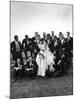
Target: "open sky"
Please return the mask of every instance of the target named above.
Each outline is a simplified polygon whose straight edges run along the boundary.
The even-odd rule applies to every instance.
[[[13,2],[12,0],[11,5],[11,42],[13,39],[15,34],[17,34],[19,36],[19,40],[22,41],[23,37],[24,39],[25,34],[28,34],[30,38],[31,37],[35,35],[34,34],[36,31],[40,33],[38,34],[42,35],[43,32],[50,33],[53,29],[56,35],[58,35],[58,34],[61,30],[66,37],[66,32],[69,31],[71,32],[71,36],[72,34],[72,5],[66,5],[52,4],[36,3],[20,2]]]

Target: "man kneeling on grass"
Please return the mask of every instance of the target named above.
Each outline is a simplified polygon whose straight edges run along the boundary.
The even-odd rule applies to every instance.
[[[31,56],[28,58],[28,59],[25,70],[26,77],[27,76],[31,78],[35,78],[33,77],[37,75],[37,66],[38,68],[36,61],[35,63],[35,59],[34,61]]]

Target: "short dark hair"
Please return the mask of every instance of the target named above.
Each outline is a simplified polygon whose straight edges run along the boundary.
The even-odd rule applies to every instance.
[[[70,32],[68,31],[66,32],[70,34]]]
[[[15,34],[14,39],[18,38],[18,35],[16,35]]]
[[[59,32],[59,35],[62,35],[62,32]]]
[[[47,34],[47,36],[50,36],[50,34]]]
[[[28,35],[25,35],[25,38],[28,38]]]

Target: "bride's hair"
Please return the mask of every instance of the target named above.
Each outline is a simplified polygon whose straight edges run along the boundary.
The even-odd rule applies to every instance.
[[[43,44],[44,43],[44,39],[43,38],[39,41]]]
[[[38,54],[43,57],[44,60],[44,55],[41,53]]]

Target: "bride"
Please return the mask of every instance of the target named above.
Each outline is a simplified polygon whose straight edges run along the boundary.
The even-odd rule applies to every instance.
[[[49,49],[48,46],[44,40],[45,39],[41,39],[39,44],[38,45],[40,49],[40,51],[37,56],[36,59],[36,61],[38,65],[38,74],[37,72],[38,76],[45,76],[45,73],[48,68],[49,65],[50,72],[51,71],[55,71],[54,66],[53,68],[54,60],[53,62],[54,56]]]

